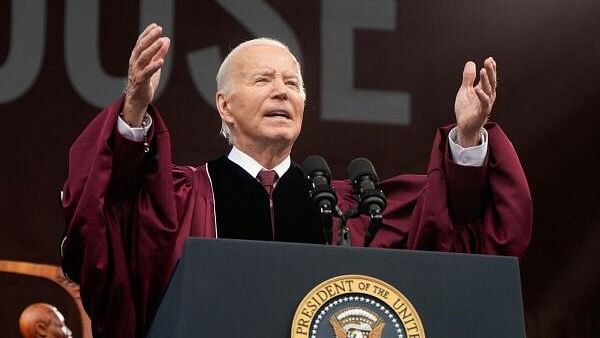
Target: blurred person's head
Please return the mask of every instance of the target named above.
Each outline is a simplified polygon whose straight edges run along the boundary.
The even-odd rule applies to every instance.
[[[36,338],[41,337],[56,338],[72,338],[72,333],[65,323],[63,315],[59,312],[57,308],[49,304],[43,303],[36,303],[28,306],[21,314],[19,321],[19,326],[21,334],[24,338]]]

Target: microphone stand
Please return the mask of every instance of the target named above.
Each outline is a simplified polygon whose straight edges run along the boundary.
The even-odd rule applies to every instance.
[[[344,212],[336,205],[332,208],[331,203],[320,203],[319,210],[323,226],[323,233],[325,238],[326,244],[332,244],[333,218],[334,217],[341,219],[338,225],[338,237],[337,246],[351,246],[351,232],[347,225],[347,221],[353,218],[357,218],[361,213],[360,207],[352,208]],[[374,238],[374,235],[377,231],[382,223],[383,217],[381,210],[371,210],[369,214],[371,219],[371,221],[365,236],[364,243],[364,247],[368,247]],[[335,190],[324,188],[311,193],[311,194],[320,193],[324,191],[335,194]]]
[[[326,244],[331,245],[332,241],[333,216],[339,214],[339,207],[335,206],[336,209],[334,214],[329,204],[323,204],[319,210],[323,226],[323,233],[325,238]]]
[[[322,205],[319,211],[324,225],[324,234],[327,244],[332,244],[332,239],[333,217],[339,218],[341,220],[338,224],[338,237],[337,246],[351,246],[351,235],[350,230],[347,225],[347,220],[358,216],[359,212],[357,208],[350,209],[345,212],[343,212],[336,204],[333,210],[327,205]]]
[[[364,243],[364,247],[369,247],[371,243],[374,238],[375,233],[377,232],[381,225],[383,221],[383,215],[379,212],[375,212],[370,215],[371,217],[371,221],[369,225],[368,229],[365,235]]]
[[[333,214],[337,217],[341,219],[338,225],[338,241],[337,246],[351,246],[351,234],[350,230],[347,225],[347,220],[349,219],[358,217],[360,214],[358,209],[354,208],[350,209],[345,212],[341,212],[341,211],[336,205],[336,214]]]
[[[337,246],[351,246],[351,232],[347,225],[348,219],[357,218],[360,214],[359,208],[352,208],[343,213],[336,205],[335,209],[335,213],[331,212],[327,215],[326,229],[331,229],[333,220],[332,215],[340,219],[338,226],[338,239]],[[364,247],[369,247],[374,237],[374,233],[378,230],[382,223],[383,219],[383,215],[379,212],[371,214],[371,221],[369,225],[368,230],[365,236]],[[327,237],[328,243],[331,243],[331,237]],[[331,230],[327,233],[331,236]],[[372,228],[374,231],[370,231]]]

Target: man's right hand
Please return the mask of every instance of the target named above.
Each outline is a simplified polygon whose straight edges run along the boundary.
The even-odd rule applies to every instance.
[[[160,80],[161,69],[164,63],[164,59],[168,51],[170,45],[170,41],[168,37],[162,37],[162,27],[152,23],[145,28],[138,38],[129,60],[127,84],[125,95],[125,101],[123,109],[124,120],[131,126],[141,126],[143,118],[149,104],[152,100]]]

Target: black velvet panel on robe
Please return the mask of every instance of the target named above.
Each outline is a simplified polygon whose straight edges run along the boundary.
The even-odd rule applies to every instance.
[[[218,237],[225,238],[259,240],[274,241],[310,243],[325,243],[320,217],[314,209],[308,196],[308,187],[302,170],[297,164],[293,163],[287,172],[277,181],[273,194],[275,226],[274,225],[275,237],[272,233],[271,217],[267,192],[258,180],[250,175],[241,167],[229,160],[225,155],[208,163],[207,167],[212,181],[215,203]]]

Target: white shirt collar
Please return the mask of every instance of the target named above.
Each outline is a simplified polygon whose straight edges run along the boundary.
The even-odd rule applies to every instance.
[[[248,155],[243,152],[239,149],[234,146],[233,147],[228,155],[228,159],[241,167],[253,177],[257,177],[259,172],[264,169],[258,162]],[[277,173],[278,177],[282,177],[287,171],[291,165],[291,160],[289,154],[283,161],[273,168]]]

